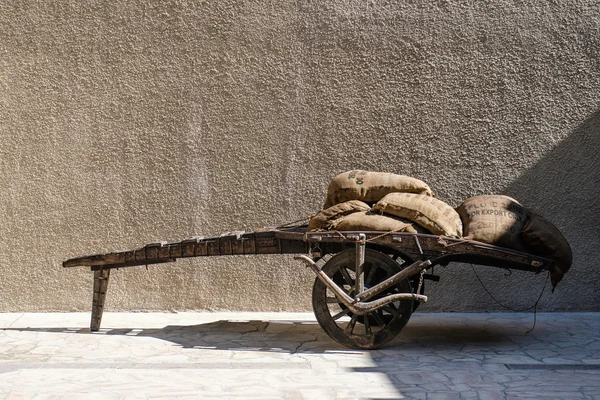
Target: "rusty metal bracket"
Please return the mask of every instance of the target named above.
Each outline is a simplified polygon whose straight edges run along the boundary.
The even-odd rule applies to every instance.
[[[418,237],[415,235],[413,238],[415,242],[417,247],[420,254],[420,255],[424,255],[423,250]]]

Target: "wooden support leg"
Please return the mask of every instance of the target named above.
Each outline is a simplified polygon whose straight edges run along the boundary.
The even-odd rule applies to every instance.
[[[98,270],[94,271],[94,283],[93,294],[92,315],[90,327],[91,331],[98,331],[100,327],[106,296],[110,273],[110,269],[106,269],[104,270]]]

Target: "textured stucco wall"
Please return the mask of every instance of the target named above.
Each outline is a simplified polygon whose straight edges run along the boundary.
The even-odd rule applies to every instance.
[[[540,309],[600,310],[600,281],[597,270],[599,160],[600,144],[600,9],[597,1],[463,1],[405,2],[363,1],[186,1],[2,2],[0,17],[0,311],[53,310],[85,310],[91,307],[91,273],[85,269],[61,270],[60,262],[73,256],[136,247],[158,239],[171,240],[280,223],[308,216],[321,207],[329,177],[353,167],[412,175],[428,182],[442,199],[453,205],[476,193],[508,193],[555,221],[573,245],[575,265],[554,294],[545,294]],[[112,277],[107,305],[111,310],[178,309],[309,310],[312,275],[288,256],[194,259],[167,265],[117,271]],[[432,301],[421,310],[498,310],[476,280],[470,266],[456,265],[440,270],[442,281],[427,286]],[[544,277],[484,268],[478,272],[496,298],[513,307],[531,306],[544,283]]]

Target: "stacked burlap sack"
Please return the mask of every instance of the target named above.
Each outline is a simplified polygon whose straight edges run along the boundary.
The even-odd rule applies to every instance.
[[[430,187],[422,181],[411,177],[389,173],[384,173],[355,170],[340,174],[333,179],[328,188],[324,209],[310,219],[309,230],[322,229],[342,231],[372,231],[426,233],[455,237],[462,237],[462,223],[458,214],[454,209],[440,200],[436,199]]]
[[[427,233],[482,242],[526,252],[554,260],[557,266],[552,272],[552,282],[555,287],[572,264],[572,255],[570,246],[558,229],[543,217],[509,197],[500,195],[475,196],[466,200],[456,209],[434,197],[434,193],[426,183],[415,178],[395,174],[356,170],[343,173],[333,178],[328,188],[324,209],[310,219],[308,229],[315,230],[404,232],[417,233]]]
[[[551,275],[552,285],[556,285],[570,268],[572,263],[572,251],[567,241],[558,229],[550,222],[536,212],[523,206],[516,200],[510,197],[501,195],[483,195],[468,198],[457,208],[464,225],[464,239],[475,240],[525,252],[553,260],[556,265]]]

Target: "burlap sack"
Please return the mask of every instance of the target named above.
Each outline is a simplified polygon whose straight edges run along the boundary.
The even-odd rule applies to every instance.
[[[339,203],[351,200],[359,200],[368,203],[375,203],[389,193],[396,192],[404,192],[422,194],[433,196],[433,193],[427,184],[420,180],[411,177],[389,173],[370,172],[359,170],[348,171],[333,178],[328,188],[326,201],[323,209],[325,209]]]
[[[469,198],[460,205],[457,210],[463,222],[463,234],[465,238],[514,249],[519,250],[524,250],[524,243],[521,235],[521,231],[525,222],[525,212],[524,207],[515,200],[507,196],[497,195],[482,195]]]
[[[329,229],[341,231],[366,231],[403,232],[418,233],[411,221],[405,219],[394,217],[376,214],[369,212],[357,212],[335,220],[331,222]]]
[[[330,222],[347,215],[357,212],[370,210],[370,206],[363,202],[356,200],[353,200],[335,205],[322,211],[310,218],[308,228],[309,231],[319,229],[326,229]]]
[[[527,212],[527,219],[522,230],[522,237],[525,244],[525,250],[530,253],[554,260],[563,273],[569,270],[572,263],[572,252],[569,244],[559,230],[550,222],[540,215],[533,211],[528,209]]]
[[[442,201],[430,196],[407,193],[390,193],[373,206],[373,211],[392,215],[408,219],[427,229],[433,234],[459,238],[462,237],[462,232],[463,228],[461,219],[457,212],[451,207]]]

